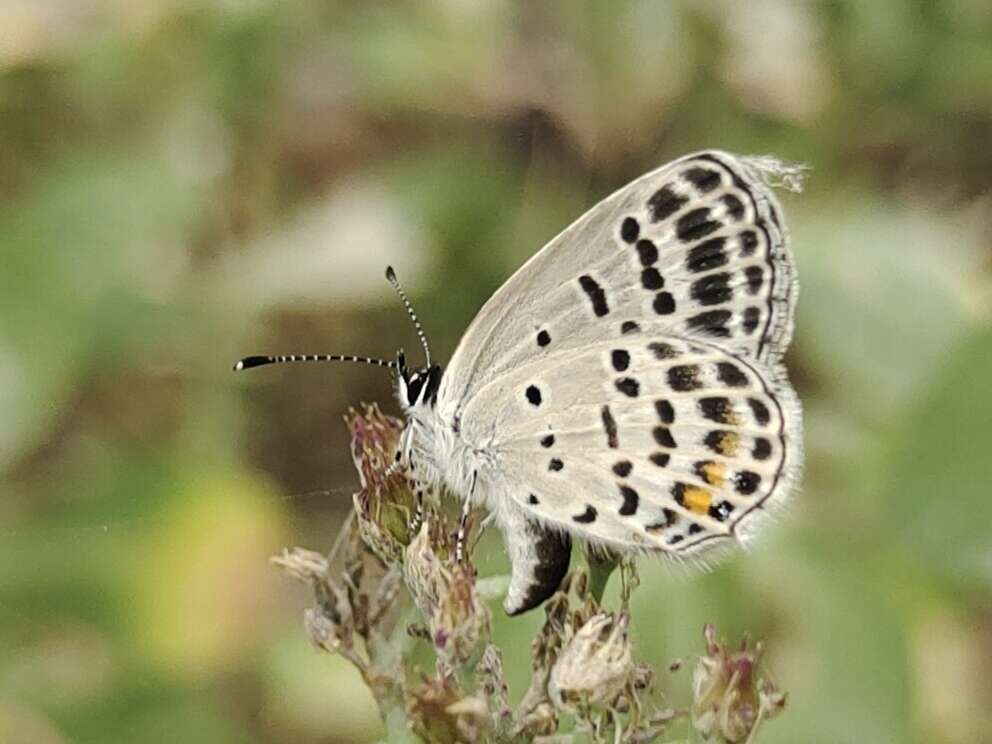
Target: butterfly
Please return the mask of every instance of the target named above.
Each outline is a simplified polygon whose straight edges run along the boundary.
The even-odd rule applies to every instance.
[[[394,369],[398,397],[407,419],[397,455],[429,488],[444,489],[462,499],[465,510],[482,505],[502,532],[512,567],[504,608],[512,616],[539,605],[555,591],[568,569],[572,538],[623,553],[657,553],[682,561],[707,561],[725,547],[749,543],[796,486],[803,458],[801,407],[781,361],[792,335],[798,285],[782,211],[771,187],[776,175],[788,186],[798,172],[769,158],[747,158],[719,151],[704,151],[680,158],[640,177],[595,205],[525,263],[483,306],[463,336],[446,369],[432,362],[424,333],[391,268],[386,271],[411,316],[424,347],[425,366],[409,366],[401,352],[395,361],[336,355],[252,356],[239,362],[236,369],[290,361],[358,361]]]

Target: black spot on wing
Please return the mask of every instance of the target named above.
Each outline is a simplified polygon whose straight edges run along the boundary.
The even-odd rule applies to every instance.
[[[761,400],[754,398],[748,398],[747,402],[758,424],[765,427],[770,421],[770,412],[768,408]]]
[[[665,291],[657,293],[653,302],[653,308],[658,315],[666,315],[674,313],[676,308],[674,297],[670,292]]]
[[[622,460],[615,463],[612,468],[613,472],[618,476],[624,478],[628,477],[632,471],[634,465],[628,460]]]
[[[717,375],[719,380],[729,387],[743,387],[748,385],[748,377],[736,366],[729,362],[719,362],[717,365]]]
[[[549,462],[548,470],[552,472],[560,472],[564,466],[563,461],[559,458],[552,458]]]
[[[644,289],[649,290],[655,290],[662,289],[665,285],[665,281],[663,275],[653,266],[643,270],[641,274],[641,282]]]
[[[662,426],[656,426],[653,430],[653,435],[656,442],[660,445],[669,448],[677,448],[677,444],[669,428]]]
[[[545,347],[550,344],[551,340],[550,334],[545,330],[540,330],[536,338],[538,346]]]
[[[674,214],[678,211],[688,202],[688,198],[680,195],[673,190],[670,186],[667,185],[662,187],[651,196],[647,202],[647,206],[651,214],[651,220],[654,222],[659,222],[666,219]]]
[[[618,431],[616,422],[608,405],[604,405],[601,410],[601,416],[604,429],[607,436],[607,441],[608,447],[614,449],[618,448]]]
[[[761,476],[754,472],[745,470],[735,474],[734,479],[735,490],[742,495],[749,495],[754,493],[760,484],[761,480]]]
[[[609,313],[609,308],[605,292],[596,280],[588,275],[581,275],[578,280],[581,287],[588,297],[591,303],[595,316],[602,317]]]
[[[624,377],[615,381],[615,386],[618,391],[631,398],[637,397],[639,394],[640,385],[636,379],[629,377]]]
[[[719,172],[706,168],[695,166],[688,169],[681,174],[683,179],[695,186],[700,193],[708,193],[720,186],[722,178]]]
[[[636,333],[640,331],[640,326],[634,321],[624,321],[621,325],[621,334],[628,335],[626,334]]]
[[[712,504],[709,508],[708,515],[719,522],[724,522],[734,510],[734,505],[726,500],[721,502]]]
[[[630,355],[626,350],[620,349],[616,349],[611,352],[611,362],[615,371],[620,372],[626,371],[628,369],[630,362]]]
[[[680,217],[676,224],[676,232],[678,239],[684,242],[692,242],[707,236],[721,227],[721,223],[709,219],[710,209],[706,207],[701,207],[691,211]]]
[[[660,531],[672,526],[678,522],[678,514],[672,510],[667,508],[663,508],[662,513],[664,518],[660,521],[652,524],[646,525],[645,529],[649,532],[653,532]]]
[[[667,466],[670,460],[670,454],[665,452],[654,452],[650,457],[651,462],[659,467],[663,468]]]
[[[553,446],[555,442],[555,438],[553,434],[549,434],[542,438],[540,443],[543,448],[549,448]]]
[[[742,328],[747,336],[754,333],[758,326],[760,321],[761,312],[759,308],[751,306],[746,308],[743,313]]]
[[[734,221],[740,221],[744,216],[745,212],[745,208],[742,202],[734,194],[725,194],[720,199],[727,212]]]
[[[573,516],[573,521],[583,524],[588,524],[594,522],[597,516],[597,510],[591,505],[587,505],[585,511],[578,515]]]
[[[769,440],[763,437],[759,437],[755,439],[752,455],[755,460],[761,461],[766,460],[771,456],[772,450],[771,444]]]
[[[640,227],[638,221],[632,217],[626,217],[621,224],[621,236],[624,241],[628,243],[634,243],[638,238],[640,231]]]
[[[637,511],[639,503],[639,496],[636,490],[626,485],[620,485],[619,488],[623,500],[623,504],[619,509],[619,515],[628,516],[634,515]]]
[[[664,342],[653,342],[648,345],[648,349],[653,353],[656,359],[663,360],[678,358],[679,354],[673,346]]]
[[[653,242],[649,240],[642,239],[637,241],[636,248],[640,262],[645,267],[651,266],[656,263],[659,257],[659,253],[657,248]]]
[[[731,402],[728,398],[715,396],[716,397],[704,397],[699,399],[697,403],[699,409],[704,418],[718,423],[729,424],[736,424],[737,420]]]
[[[740,253],[742,257],[747,257],[752,255],[755,251],[758,245],[758,238],[755,232],[750,230],[741,232],[739,236],[740,246]]]
[[[732,314],[730,310],[712,310],[697,314],[687,319],[686,324],[687,328],[692,331],[698,331],[710,336],[717,337],[726,337],[731,334],[727,325],[731,318]]]
[[[699,378],[700,368],[696,365],[676,365],[669,368],[667,373],[669,386],[674,390],[680,392],[686,392],[702,388],[702,384]]]
[[[690,296],[704,306],[728,303],[732,297],[732,290],[729,283],[732,275],[726,271],[714,274],[707,275],[697,280],[691,285]]]
[[[542,402],[542,395],[540,390],[536,385],[531,385],[526,388],[525,394],[527,399],[530,404],[536,407],[540,406]]]
[[[669,401],[660,399],[655,401],[655,406],[657,414],[662,423],[669,424],[674,422],[675,415],[673,407]]]
[[[686,266],[689,271],[695,273],[706,271],[725,265],[729,260],[725,247],[726,239],[722,237],[717,237],[702,242],[690,249],[687,255]]]
[[[750,266],[745,269],[745,274],[747,281],[747,290],[750,295],[756,295],[762,289],[764,270],[759,266]]]

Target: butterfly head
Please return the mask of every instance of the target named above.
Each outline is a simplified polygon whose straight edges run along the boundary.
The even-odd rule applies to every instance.
[[[437,364],[433,364],[426,367],[414,369],[407,366],[404,354],[400,352],[397,357],[398,383],[397,395],[402,406],[408,411],[419,407],[428,406],[433,407],[436,403],[438,391],[443,372],[441,366]]]

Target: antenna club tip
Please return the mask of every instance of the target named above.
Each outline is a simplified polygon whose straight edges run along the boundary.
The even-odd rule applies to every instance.
[[[274,360],[270,357],[257,355],[255,356],[248,356],[238,361],[234,366],[234,371],[239,371],[250,368],[264,365],[272,363]]]
[[[394,270],[392,266],[387,266],[385,271],[385,275],[388,281],[392,282],[396,282],[396,275]]]

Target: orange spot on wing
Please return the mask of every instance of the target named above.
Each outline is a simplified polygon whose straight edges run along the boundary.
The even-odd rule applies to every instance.
[[[712,500],[711,494],[704,489],[693,486],[685,487],[684,494],[684,506],[696,514],[705,514],[707,513]]]
[[[740,444],[740,437],[737,433],[728,431],[723,433],[718,445],[718,448],[721,454],[728,457],[735,457]]]
[[[720,486],[724,484],[726,479],[726,468],[723,463],[709,462],[705,462],[700,468],[703,478],[709,485]]]

